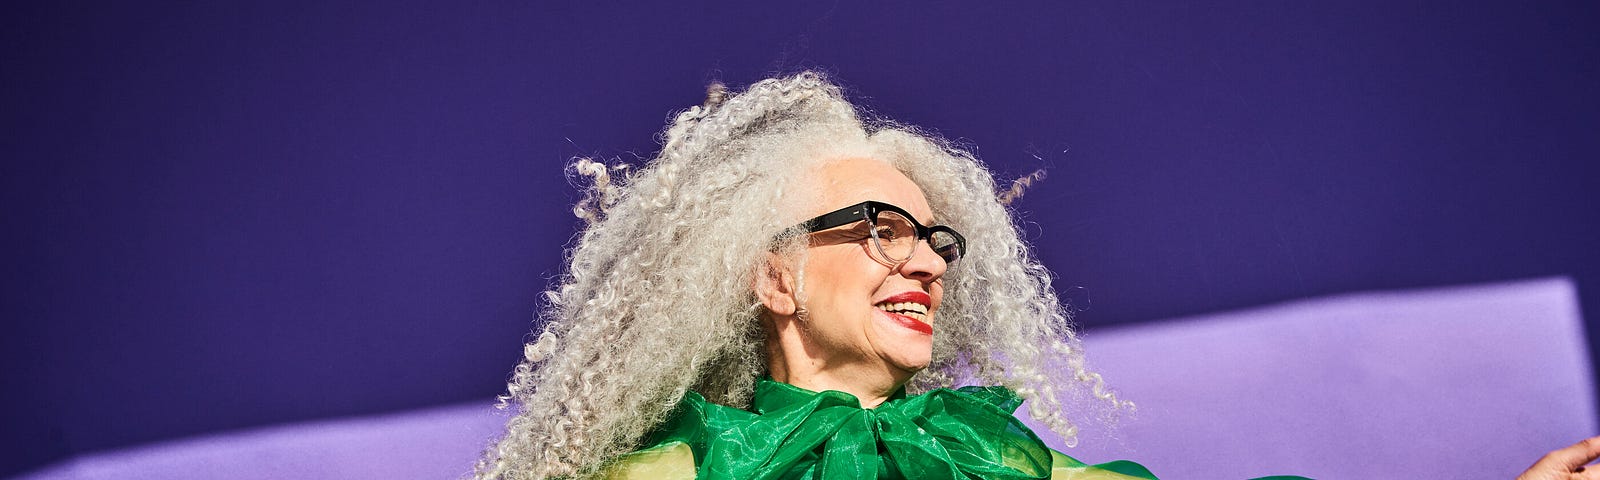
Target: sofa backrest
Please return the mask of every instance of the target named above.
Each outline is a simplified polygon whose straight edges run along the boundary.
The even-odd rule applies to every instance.
[[[1117,459],[1136,460],[1166,479],[1239,479],[1276,474],[1296,474],[1326,479],[1412,478],[1509,479],[1545,452],[1596,433],[1594,390],[1573,284],[1562,278],[1484,286],[1350,295],[1085,333],[1092,364],[1123,397],[1140,403],[1135,417],[1123,420],[1114,439],[1104,430],[1086,429],[1079,448],[1067,449],[1045,429],[1034,427],[1053,446],[1091,464]],[[449,479],[468,475],[474,460],[507,419],[486,402],[380,416],[307,423],[223,434],[78,457],[22,477],[31,480],[170,479]]]
[[[1120,422],[1120,435],[1111,439],[1105,430],[1087,432],[1069,453],[1091,464],[1120,458],[1138,461],[1163,478],[1236,479],[1278,474],[1294,474],[1331,479],[1407,478],[1500,479],[1513,477],[1545,453],[1596,433],[1595,391],[1576,292],[1571,280],[1557,278],[1477,286],[1347,295],[1085,333],[1090,362],[1123,397],[1139,404],[1134,416]]]

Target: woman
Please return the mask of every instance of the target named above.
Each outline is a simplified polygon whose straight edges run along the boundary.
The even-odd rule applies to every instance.
[[[651,440],[688,395],[722,407],[749,408],[762,377],[810,391],[836,390],[857,398],[863,407],[875,407],[902,391],[913,395],[968,379],[1009,388],[1029,402],[1031,414],[1070,440],[1077,430],[1061,413],[1064,400],[1090,398],[1114,409],[1122,403],[1088,370],[1043,267],[1030,258],[987,170],[969,155],[900,125],[863,120],[836,88],[814,73],[759,82],[737,96],[715,88],[706,104],[682,112],[666,132],[660,155],[637,173],[580,160],[577,170],[594,178],[594,188],[575,212],[590,222],[572,251],[569,272],[548,296],[547,325],[514,373],[506,400],[517,407],[507,433],[478,466],[482,479],[590,475]],[[874,236],[863,211],[841,213],[842,225],[807,221],[870,200],[896,209],[874,209],[880,220],[896,217],[922,225],[945,224],[935,236],[940,253],[924,237],[907,253],[880,250],[905,247]],[[951,231],[961,240],[952,252]]]
[[[582,160],[575,167],[595,183],[575,212],[590,223],[571,252],[570,268],[548,299],[544,331],[526,348],[503,400],[516,408],[505,435],[478,463],[478,478],[613,477],[662,478],[954,478],[1155,478],[1141,467],[1124,461],[1090,467],[1046,447],[1009,413],[1026,399],[1032,415],[1071,442],[1077,427],[1061,414],[1065,404],[1109,413],[1126,406],[1089,371],[1043,267],[1030,257],[988,171],[969,154],[900,124],[864,119],[836,88],[812,72],[757,83],[738,96],[714,87],[706,103],[679,114],[667,130],[660,155],[638,172]],[[966,381],[1001,387],[946,389]]]

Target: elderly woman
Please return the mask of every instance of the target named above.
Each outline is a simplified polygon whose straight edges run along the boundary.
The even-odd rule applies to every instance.
[[[1026,399],[1033,416],[1071,442],[1077,429],[1061,411],[1111,411],[1126,406],[1085,367],[1082,350],[1049,283],[1050,274],[1031,257],[988,171],[968,153],[902,125],[866,118],[818,74],[761,81],[735,96],[715,87],[705,104],[680,113],[668,129],[659,156],[637,172],[581,159],[575,169],[593,179],[594,187],[574,211],[589,222],[571,252],[570,267],[548,299],[544,330],[526,348],[503,399],[516,409],[505,434],[478,464],[478,478],[508,479],[558,477],[735,478],[1155,478],[1141,466],[1126,462],[1089,466],[1048,448],[1011,413]],[[949,388],[966,381],[995,387]]]
[[[1048,476],[1052,468],[1090,468],[1050,451],[1009,412],[1026,399],[1034,416],[1070,440],[1076,427],[1062,415],[1063,399],[1093,398],[1114,408],[1119,402],[1083,364],[1083,356],[1043,268],[1030,257],[988,171],[969,154],[906,127],[864,119],[836,88],[814,73],[763,81],[734,96],[715,88],[704,105],[687,109],[668,127],[660,155],[637,173],[582,160],[575,167],[595,181],[576,213],[590,222],[571,252],[569,271],[549,297],[545,328],[525,350],[504,397],[517,408],[506,434],[478,465],[480,478],[536,478],[664,469],[714,477],[857,477]],[[944,390],[970,379],[1004,388]]]

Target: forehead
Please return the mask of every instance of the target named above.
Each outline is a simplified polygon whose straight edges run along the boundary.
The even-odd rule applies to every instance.
[[[934,221],[931,209],[921,188],[893,166],[883,161],[867,158],[847,158],[825,162],[817,167],[812,177],[816,179],[819,203],[811,206],[811,215],[817,215],[868,200],[883,202],[898,206],[908,211],[921,223],[930,224]]]

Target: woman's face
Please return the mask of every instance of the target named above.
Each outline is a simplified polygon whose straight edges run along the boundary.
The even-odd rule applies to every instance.
[[[919,241],[910,259],[897,266],[878,255],[860,222],[813,234],[804,273],[806,328],[810,338],[809,356],[831,367],[865,367],[905,376],[925,368],[931,361],[932,331],[942,296],[941,278],[947,266],[925,241]],[[887,203],[903,208],[925,226],[936,221],[921,189],[897,169],[881,161],[857,158],[834,161],[819,168],[820,196],[812,215],[819,215],[869,200]]]

